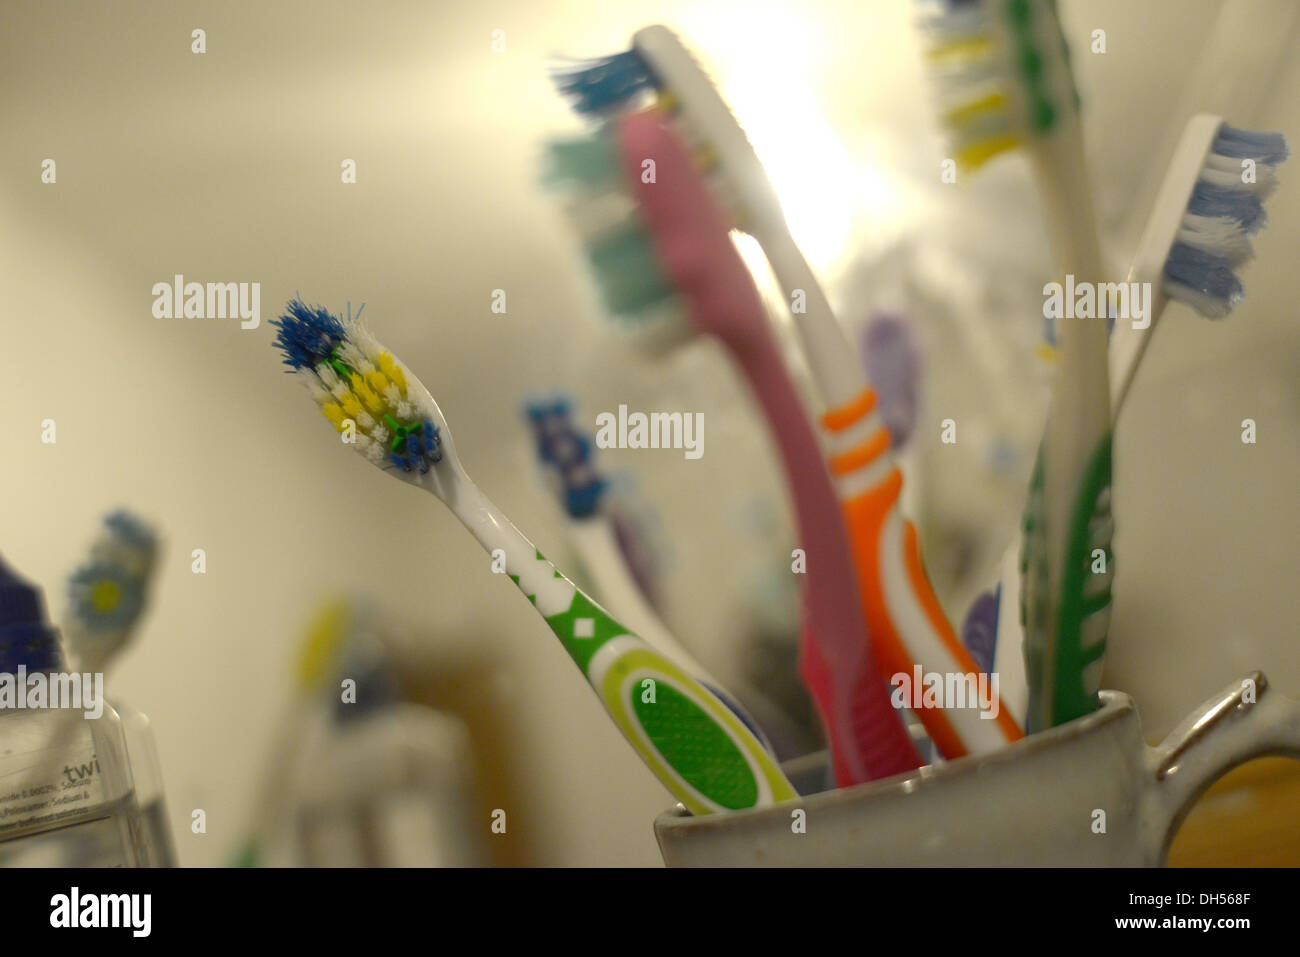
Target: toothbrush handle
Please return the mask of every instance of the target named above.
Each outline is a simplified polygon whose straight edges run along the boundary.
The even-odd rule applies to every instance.
[[[763,806],[798,796],[771,755],[724,703],[678,666],[620,624],[555,568],[467,478],[462,481],[452,509],[494,559],[494,566],[509,576],[529,599],[596,692],[617,727],[664,786],[692,813],[701,814]]]
[[[832,452],[828,464],[836,482],[851,543],[868,624],[884,679],[901,674],[912,685],[916,666],[924,672],[978,676],[981,671],[948,622],[925,572],[914,526],[902,516],[898,504],[903,477],[889,454],[890,436],[875,411],[875,394],[868,388],[855,401],[825,414],[822,420]],[[1011,712],[994,693],[986,704],[982,701],[946,702],[954,707],[922,707],[916,713],[943,756],[950,758],[996,749],[1023,736]]]
[[[874,632],[864,622],[850,545],[815,433],[763,316],[744,344],[733,350],[763,411],[782,461],[794,504],[799,535],[808,562],[801,647],[801,671],[825,724],[834,760],[837,783],[845,786],[912,770],[923,763],[908,732],[889,699],[887,687],[880,678]]]
[[[802,668],[827,731],[841,784],[852,784],[913,769],[922,761],[878,677],[852,571],[848,542],[813,427],[783,361],[753,280],[729,238],[727,220],[694,165],[686,144],[650,110],[624,117],[618,127],[626,180],[636,195],[662,267],[688,303],[693,327],[722,341],[739,365],[763,411],[782,460],[795,509],[799,539],[807,559],[803,614]],[[658,177],[650,183],[639,174],[645,157],[655,157]],[[810,301],[816,302],[820,292],[809,285]]]

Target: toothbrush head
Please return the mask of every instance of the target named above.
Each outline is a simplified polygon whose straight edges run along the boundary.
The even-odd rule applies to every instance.
[[[1207,150],[1199,150],[1204,157],[1198,169],[1177,159],[1160,194],[1186,197],[1185,206],[1162,216],[1158,209],[1152,224],[1167,251],[1161,272],[1161,289],[1166,295],[1185,303],[1206,318],[1226,318],[1245,293],[1235,270],[1253,255],[1251,237],[1263,228],[1267,219],[1262,200],[1276,187],[1276,170],[1290,153],[1281,133],[1261,133],[1237,129],[1210,117],[1197,117],[1187,126],[1189,138],[1214,136]]]
[[[1079,101],[1070,66],[1069,52],[1060,28],[1054,0],[922,0],[920,22],[928,70],[933,74],[940,122],[951,142],[952,155],[962,169],[973,170],[1000,153],[1017,148],[1026,141],[1052,137],[1067,119],[1077,116]]]
[[[673,31],[656,24],[636,31],[630,50],[552,71],[552,79],[558,91],[569,99],[577,113],[604,120],[615,114],[638,111],[653,104],[667,115],[690,149],[696,168],[709,174],[709,183],[728,216],[730,224],[753,233],[786,228],[778,198],[745,133],[706,72]]]
[[[598,511],[608,484],[596,471],[592,460],[593,441],[578,433],[573,424],[571,404],[567,399],[560,397],[551,400],[527,402],[524,413],[534,432],[538,457],[542,464],[551,467],[559,477],[562,502],[568,514],[575,519],[589,518]]]
[[[147,594],[154,570],[158,545],[155,533],[146,522],[122,509],[105,516],[102,530],[93,543],[87,560],[72,573],[68,580],[69,616],[63,632],[69,649],[78,661],[104,667],[135,633],[146,604]]]
[[[600,298],[617,331],[632,338],[637,344],[653,352],[664,352],[689,339],[692,333],[685,305],[662,267],[653,240],[638,209],[638,203],[626,184],[614,124],[609,124],[584,135],[549,144],[544,182],[568,195],[564,211],[583,246]]]
[[[413,484],[424,484],[424,477],[452,451],[444,419],[426,388],[354,319],[343,320],[319,306],[308,306],[298,297],[289,302],[283,315],[271,323],[279,328],[275,343],[284,355],[284,362],[308,390],[322,412],[349,443],[373,465]]]

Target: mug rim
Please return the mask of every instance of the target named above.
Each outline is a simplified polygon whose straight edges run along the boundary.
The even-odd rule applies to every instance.
[[[1101,706],[1095,711],[1066,723],[1028,735],[998,750],[954,759],[941,765],[927,765],[915,770],[843,788],[835,788],[794,797],[771,805],[706,815],[692,815],[681,803],[662,812],[654,820],[654,829],[677,832],[759,819],[765,815],[784,815],[790,807],[827,807],[842,803],[855,803],[872,794],[900,790],[905,794],[930,789],[952,779],[980,772],[989,767],[1023,759],[1072,739],[1094,732],[1137,712],[1132,696],[1119,691],[1100,690]]]

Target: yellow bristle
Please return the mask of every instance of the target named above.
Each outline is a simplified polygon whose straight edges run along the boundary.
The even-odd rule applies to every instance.
[[[345,426],[346,416],[342,407],[336,403],[327,403],[320,408],[322,412],[335,426],[338,431],[342,431]]]
[[[407,387],[406,379],[402,369],[397,364],[390,353],[381,350],[378,357],[378,365],[383,374],[396,385],[400,394],[405,398]]]
[[[381,396],[387,391],[390,381],[381,371],[373,371],[366,374],[366,380],[375,393]]]
[[[353,390],[363,405],[373,414],[381,414],[384,407],[382,400],[365,382],[360,374],[354,373],[350,376]]]
[[[981,35],[973,35],[954,40],[932,48],[926,51],[926,57],[933,61],[971,59],[990,55],[993,50],[993,43],[989,37]]]
[[[346,413],[354,419],[360,416],[362,409],[361,405],[356,396],[352,394],[349,394],[340,398],[341,404]]]
[[[943,122],[952,126],[961,126],[969,123],[987,114],[1001,112],[1007,108],[1007,97],[999,92],[994,92],[962,106],[953,109],[944,115]]]
[[[1021,142],[1020,138],[1010,135],[1002,135],[970,144],[959,151],[956,157],[959,166],[964,170],[971,171],[977,169],[990,159],[998,154],[1017,148]]]

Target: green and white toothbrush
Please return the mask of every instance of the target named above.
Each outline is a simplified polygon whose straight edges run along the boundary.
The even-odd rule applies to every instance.
[[[1072,309],[1057,321],[1058,371],[1025,515],[1021,597],[1029,694],[1027,729],[1041,730],[1095,711],[1109,620],[1112,572],[1110,499],[1111,455],[1106,303],[1097,303],[1097,317],[1076,317]],[[1056,281],[1105,287],[1076,92],[1066,44],[1053,0],[944,1],[924,23],[928,65],[938,81],[941,122],[949,133],[958,165],[971,170],[1005,150],[1023,148],[1033,168],[1053,253]]]
[[[659,780],[693,814],[703,814],[763,806],[798,796],[772,757],[727,706],[686,672],[617,622],[546,560],[470,479],[458,460],[446,421],[426,388],[360,325],[294,299],[279,320],[276,341],[290,367],[346,441],[376,466],[394,477],[433,494],[448,506],[531,602],[590,683],[616,725]]]

